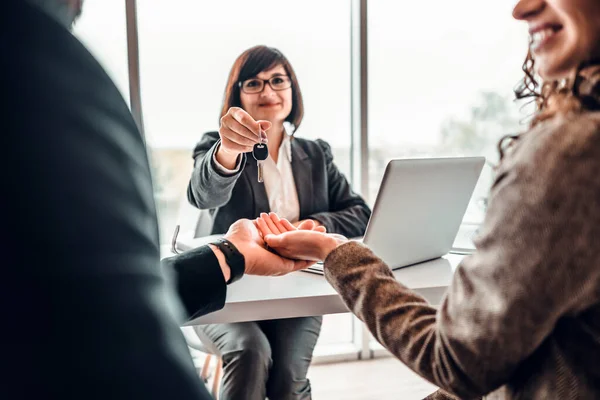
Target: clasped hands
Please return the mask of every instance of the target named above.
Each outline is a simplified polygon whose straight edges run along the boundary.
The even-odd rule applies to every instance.
[[[246,274],[270,276],[284,275],[288,273],[306,268],[318,261],[324,260],[330,252],[340,245],[349,241],[344,236],[335,234],[327,234],[325,228],[311,220],[302,221],[297,227],[285,219],[281,219],[274,213],[267,214],[263,213],[258,219],[254,220],[243,219],[236,222],[231,226],[225,237],[233,243],[244,256],[246,260]]]

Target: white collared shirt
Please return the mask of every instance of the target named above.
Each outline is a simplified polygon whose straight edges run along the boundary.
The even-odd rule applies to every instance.
[[[300,209],[297,190],[292,170],[292,162],[291,139],[288,131],[288,127],[284,126],[284,136],[279,149],[277,164],[270,156],[263,162],[263,175],[265,188],[269,202],[270,211],[277,213],[279,217],[287,219],[291,222],[295,222],[299,220]],[[218,163],[215,152],[213,158],[215,165],[222,173],[229,174],[235,174],[240,170],[241,158],[234,170],[229,170]],[[256,162],[250,154],[247,162]]]

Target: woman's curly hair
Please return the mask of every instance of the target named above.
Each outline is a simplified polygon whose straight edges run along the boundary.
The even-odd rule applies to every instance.
[[[535,111],[530,124],[530,128],[559,114],[566,115],[578,114],[585,111],[600,111],[600,60],[595,60],[582,63],[577,68],[572,77],[558,81],[540,82],[535,72],[535,61],[530,50],[522,67],[525,76],[514,91],[517,100],[531,99],[535,104]],[[506,149],[521,135],[517,134],[504,136],[498,143],[498,149],[502,160]]]

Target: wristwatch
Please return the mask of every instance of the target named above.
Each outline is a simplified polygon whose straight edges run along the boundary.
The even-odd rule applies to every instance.
[[[245,259],[244,257],[235,246],[233,243],[226,239],[222,238],[210,243],[220,249],[224,255],[231,272],[230,278],[227,282],[228,285],[240,279],[244,275],[245,271]]]

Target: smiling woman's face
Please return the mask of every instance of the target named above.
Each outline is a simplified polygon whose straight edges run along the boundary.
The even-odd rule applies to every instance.
[[[519,0],[515,7],[513,13],[514,18],[528,22],[532,43],[530,47],[536,63],[537,72],[546,80],[558,80],[566,77],[583,62],[600,58],[600,0]]]
[[[273,90],[270,84],[266,83],[262,91],[258,93],[248,94],[241,90],[240,97],[242,108],[246,111],[256,120],[267,120],[275,124],[282,124],[291,112],[293,104],[291,87],[283,90]],[[255,78],[266,80],[279,76],[289,79],[285,69],[282,65],[278,65],[270,69],[259,73]]]

